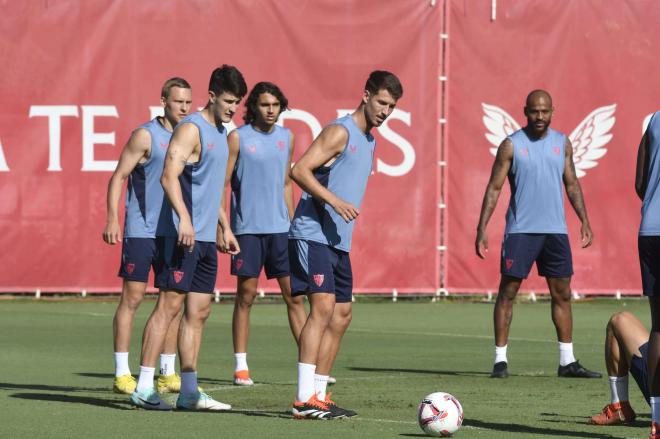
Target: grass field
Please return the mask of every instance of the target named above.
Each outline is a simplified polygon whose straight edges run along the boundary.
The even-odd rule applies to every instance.
[[[296,353],[287,324],[283,304],[257,304],[253,310],[249,363],[256,385],[252,388],[233,388],[230,380],[233,370],[230,321],[231,304],[215,304],[205,332],[199,368],[200,384],[217,399],[233,404],[235,411],[228,413],[151,412],[131,409],[127,397],[110,393],[113,372],[111,322],[116,302],[43,302],[27,300],[0,300],[0,438],[144,437],[173,438],[191,437],[242,438],[350,437],[371,438],[424,436],[416,423],[415,410],[423,395],[439,390],[454,394],[465,408],[465,425],[455,436],[459,438],[548,438],[559,437],[614,438],[648,438],[649,409],[631,379],[631,400],[639,415],[636,425],[629,427],[597,427],[586,425],[586,419],[610,401],[606,378],[595,380],[557,379],[556,372],[558,353],[548,303],[516,304],[509,350],[509,380],[495,380],[487,378],[492,365],[491,304],[463,302],[355,303],[353,322],[346,336],[333,374],[338,379],[333,398],[342,405],[359,411],[359,418],[329,422],[292,420],[288,414],[295,393]],[[626,309],[648,322],[648,307],[645,300],[629,299],[620,301],[598,300],[574,304],[576,355],[585,366],[604,372],[603,353],[604,327],[611,313]],[[140,335],[154,301],[146,301],[137,316],[132,343],[131,366],[134,374],[138,371]]]

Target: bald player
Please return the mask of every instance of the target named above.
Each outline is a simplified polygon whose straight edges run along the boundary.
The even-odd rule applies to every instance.
[[[522,282],[528,275],[535,261],[540,276],[545,277],[550,291],[552,316],[559,343],[559,357],[558,377],[599,378],[602,374],[585,369],[574,357],[572,340],[571,277],[573,273],[572,258],[565,218],[563,186],[573,208],[581,222],[581,247],[585,248],[591,245],[593,236],[581,190],[574,167],[571,142],[566,135],[550,128],[553,110],[552,97],[545,90],[534,90],[527,97],[524,109],[527,125],[506,138],[499,146],[482,204],[475,242],[476,255],[484,260],[488,250],[487,224],[495,208],[504,182],[508,178],[511,190],[511,197],[506,216],[506,225],[501,256],[501,278],[494,311],[495,359],[491,378],[504,378],[508,376],[507,343],[512,316],[513,303]]]

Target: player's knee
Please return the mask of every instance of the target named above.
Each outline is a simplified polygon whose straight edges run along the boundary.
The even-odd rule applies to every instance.
[[[139,295],[141,296],[127,296],[123,298],[122,299],[122,303],[130,312],[134,313],[138,308],[142,301],[143,297],[143,296]]]
[[[551,300],[555,302],[563,303],[567,303],[571,301],[571,292],[569,287],[561,288],[557,288],[551,291]]]
[[[240,307],[245,308],[249,308],[253,305],[256,295],[256,291],[254,292],[241,292],[241,293],[237,295],[236,300],[237,303]]]
[[[626,325],[626,321],[627,322],[633,317],[632,314],[626,311],[622,311],[616,313],[612,315],[608,323],[608,327],[610,327],[615,331],[620,328]]]

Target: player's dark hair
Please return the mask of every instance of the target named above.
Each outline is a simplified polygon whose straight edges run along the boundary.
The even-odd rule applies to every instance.
[[[232,94],[241,99],[247,92],[247,86],[242,74],[236,67],[224,64],[212,72],[209,85],[209,90],[212,91],[217,95],[227,92]]]
[[[390,93],[394,99],[398,100],[403,94],[403,88],[397,76],[390,72],[377,70],[370,73],[365,85],[365,90],[368,90],[372,94],[377,94],[379,90],[384,89]]]
[[[243,117],[244,122],[247,124],[253,123],[256,118],[257,110],[257,103],[260,95],[264,93],[268,93],[274,96],[280,103],[280,114],[284,111],[288,109],[288,100],[279,87],[273,83],[267,82],[259,82],[254,86],[245,102],[246,112]]]
[[[165,99],[169,98],[170,91],[172,87],[178,87],[186,89],[191,89],[190,85],[185,79],[178,77],[174,77],[169,79],[163,84],[161,92],[161,97]]]

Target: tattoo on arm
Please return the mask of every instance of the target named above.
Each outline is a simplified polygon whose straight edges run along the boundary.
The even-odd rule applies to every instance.
[[[572,145],[567,138],[566,150],[567,149],[566,157],[567,163],[565,174],[564,176],[566,192],[570,202],[579,219],[583,222],[588,221],[587,213],[582,191],[576,174],[574,162],[572,156]]]

